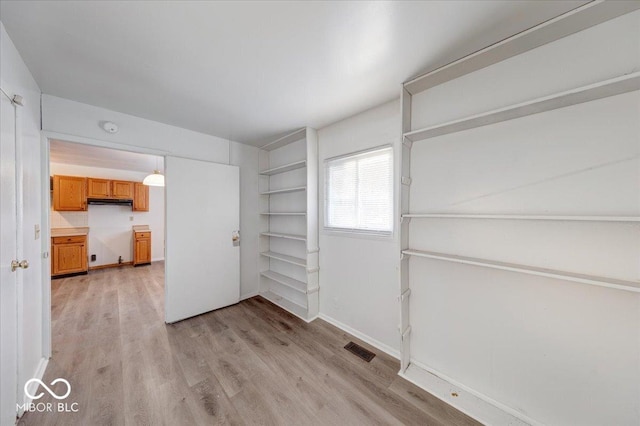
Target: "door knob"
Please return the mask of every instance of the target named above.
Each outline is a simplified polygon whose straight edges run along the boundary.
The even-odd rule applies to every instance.
[[[29,267],[29,262],[26,260],[19,261],[15,260],[12,260],[11,264],[11,268],[12,272],[19,268],[26,269]]]

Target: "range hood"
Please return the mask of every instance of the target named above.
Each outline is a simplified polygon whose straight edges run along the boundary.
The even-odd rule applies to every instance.
[[[89,205],[111,205],[132,206],[133,204],[133,199],[125,199],[103,198],[89,198],[87,201]]]

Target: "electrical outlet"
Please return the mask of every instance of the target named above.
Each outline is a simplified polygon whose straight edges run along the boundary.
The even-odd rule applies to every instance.
[[[92,254],[91,257],[91,261],[93,262],[97,260],[97,258],[96,254]]]
[[[131,221],[135,220],[134,219],[134,216],[130,216],[129,219]]]

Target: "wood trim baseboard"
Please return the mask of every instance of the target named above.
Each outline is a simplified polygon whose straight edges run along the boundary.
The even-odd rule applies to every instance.
[[[129,266],[133,264],[133,262],[131,261],[127,261],[129,262],[125,262],[112,264],[101,265],[97,266],[89,267],[89,271],[110,268],[118,267],[123,266]]]

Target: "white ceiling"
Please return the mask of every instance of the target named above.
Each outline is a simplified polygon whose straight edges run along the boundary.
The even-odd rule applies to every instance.
[[[46,93],[242,142],[253,143],[307,125],[318,128],[398,97],[401,82],[427,70],[437,67],[576,7],[585,1],[549,1],[277,2],[49,1],[2,1],[0,5],[0,18],[41,88]]]
[[[56,163],[125,170],[136,171],[149,173],[158,168],[163,174],[164,160],[162,157],[112,149],[97,147],[89,145],[80,144],[57,140],[52,140],[50,144],[50,161]]]

